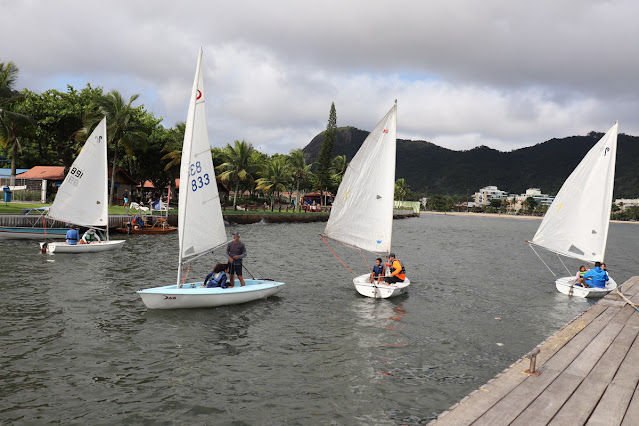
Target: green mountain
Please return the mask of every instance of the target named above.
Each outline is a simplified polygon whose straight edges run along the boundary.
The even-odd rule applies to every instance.
[[[397,158],[396,179],[404,178],[414,192],[449,195],[473,193],[484,186],[493,185],[509,193],[524,193],[527,188],[539,188],[543,193],[555,195],[565,180],[585,155],[604,134],[591,131],[587,136],[574,136],[546,141],[533,146],[507,152],[503,152],[483,146],[465,151],[450,150],[425,141],[397,140]],[[639,137],[619,134],[614,198],[639,198]],[[340,127],[337,132],[334,155],[346,155],[348,162],[353,157],[369,133],[353,127]],[[314,138],[304,149],[312,163],[318,153],[323,139],[323,132]]]

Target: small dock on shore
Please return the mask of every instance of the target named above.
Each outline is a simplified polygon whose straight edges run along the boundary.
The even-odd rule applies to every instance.
[[[510,366],[496,377],[449,409],[429,424],[438,426],[451,425],[626,425],[639,424],[639,342],[639,312],[619,296],[616,292],[612,292],[538,346],[530,353]],[[635,305],[639,305],[639,276],[635,276],[621,286],[622,293]]]

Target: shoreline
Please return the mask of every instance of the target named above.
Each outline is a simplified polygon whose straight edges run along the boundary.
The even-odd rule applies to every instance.
[[[423,215],[437,215],[460,216],[485,217],[488,218],[500,218],[520,220],[537,220],[539,221],[543,219],[543,216],[532,216],[514,215],[494,213],[484,213],[462,212],[446,212],[424,211],[419,211]],[[614,220],[610,220],[610,223],[633,224],[639,224],[639,222],[626,221]]]

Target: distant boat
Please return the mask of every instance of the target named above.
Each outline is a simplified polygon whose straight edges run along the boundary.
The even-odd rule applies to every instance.
[[[146,217],[140,216],[140,219],[144,221],[145,225],[141,226],[135,224],[131,222],[126,222],[123,227],[116,228],[117,231],[130,234],[143,235],[155,235],[171,233],[177,230],[178,228],[169,224],[165,218],[156,218],[154,223],[151,225],[147,223]]]
[[[327,225],[322,235],[356,249],[378,254],[382,253],[389,255],[391,246],[394,199],[396,145],[396,126],[397,104],[395,104],[367,137],[349,164],[334,200]],[[370,273],[353,277],[353,284],[360,295],[376,298],[389,298],[405,293],[410,283],[409,279],[393,284],[378,284],[370,282]]]
[[[183,185],[179,195],[178,223],[179,241],[177,284],[146,289],[137,291],[147,308],[156,309],[201,308],[244,303],[268,297],[278,292],[286,284],[266,279],[245,280],[245,286],[236,285],[231,288],[202,288],[203,282],[194,282],[184,283],[188,270],[183,274],[184,265],[227,244],[227,240],[208,136],[205,109],[203,79],[201,71],[202,50],[200,49],[188,112],[181,161],[180,182],[190,184]]]
[[[50,254],[57,253],[81,253],[106,251],[120,248],[126,240],[109,240],[108,229],[107,159],[106,116],[92,132],[59,189],[49,213],[49,218],[76,225],[104,230],[106,237],[105,241],[71,245],[66,242],[46,242],[40,243],[41,250],[45,251]]]
[[[564,183],[544,217],[534,237],[529,243],[542,247],[559,255],[573,258],[588,262],[604,262],[604,258],[607,241],[612,203],[617,146],[618,123],[615,123],[611,128],[586,155]],[[557,279],[555,283],[557,290],[566,295],[588,298],[600,298],[617,288],[617,284],[611,277],[605,288],[589,288],[573,285],[577,282],[574,275]]]
[[[69,228],[56,228],[40,227],[44,224],[46,227],[46,215],[49,211],[49,207],[39,207],[41,208],[24,209],[22,213],[24,217],[19,220],[18,226],[4,226],[0,227],[0,240],[7,239],[40,239],[47,238],[64,239]],[[34,212],[40,213],[38,215],[30,214]]]

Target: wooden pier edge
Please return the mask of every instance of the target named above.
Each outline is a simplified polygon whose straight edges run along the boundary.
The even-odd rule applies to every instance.
[[[537,346],[536,370],[542,374],[536,377],[523,373],[532,366],[528,354],[522,357],[485,384],[439,415],[430,425],[441,425],[574,424],[597,423],[603,420],[604,424],[631,424],[639,419],[639,393],[637,386],[639,378],[639,313],[616,293],[612,292],[572,320]],[[635,304],[639,306],[639,275],[627,280],[620,288],[623,294]]]

